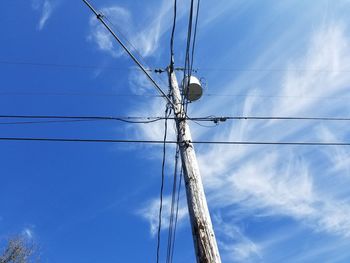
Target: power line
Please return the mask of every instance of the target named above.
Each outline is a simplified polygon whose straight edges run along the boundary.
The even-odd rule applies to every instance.
[[[176,234],[178,218],[179,207],[179,203],[181,190],[182,180],[183,172],[183,168],[181,165],[179,177],[179,182],[177,192],[176,208],[174,224],[173,239],[171,250],[170,261],[172,263],[174,251],[175,244],[176,238]]]
[[[173,178],[172,196],[171,203],[171,207],[169,220],[168,235],[167,254],[166,263],[172,263],[173,253],[174,244],[175,238],[175,230],[176,232],[175,226],[177,218],[177,213],[176,215],[175,209],[178,210],[178,197],[176,200],[177,192],[178,188],[177,187],[178,174],[179,152],[179,145],[177,145],[175,155],[174,173]]]
[[[238,68],[214,67],[202,67],[204,68],[199,68],[196,70],[201,71],[217,71],[238,72],[302,72],[331,73],[346,73],[350,72],[350,69],[342,69],[338,70],[328,69],[321,69],[301,68],[269,68],[265,69],[261,68]]]
[[[168,117],[169,117],[171,113],[170,109],[167,104],[165,112],[164,125],[164,131],[163,148],[162,163],[161,178],[160,199],[159,208],[159,212],[157,238],[157,247],[156,262],[159,263],[160,253],[160,245],[161,231],[162,219],[163,199],[163,193],[164,187],[165,171],[166,151],[167,130],[168,128]]]
[[[66,123],[83,122],[98,121],[97,119],[95,120],[91,120],[85,119],[83,120],[52,120],[30,121],[26,121],[8,122],[0,122],[0,125],[19,125],[34,124],[38,124],[55,123]]]
[[[97,93],[75,92],[34,92],[12,91],[0,91],[0,96],[60,96],[89,96],[94,97],[98,96],[105,97],[144,97],[163,98],[163,95],[149,94],[143,94],[121,93]],[[338,100],[338,99],[345,100],[349,100],[350,97],[342,96],[321,96],[289,95],[267,95],[241,94],[209,93],[205,93],[201,96],[206,97],[242,97],[247,98],[251,97],[256,98],[270,98],[277,99],[282,98],[280,99],[288,98],[293,99],[291,98],[300,99],[322,99],[327,100],[331,99]]]
[[[195,22],[194,33],[192,47],[191,63],[189,73],[192,73],[193,67],[194,55],[195,51],[195,47],[197,34],[197,30],[199,14],[200,4],[200,0],[197,1],[197,6]]]
[[[270,116],[229,116],[217,117],[213,116],[215,117],[199,117],[189,118],[189,120],[198,121],[213,121],[214,123],[223,122],[227,120],[297,120],[328,121],[350,121],[350,118],[342,117],[290,117]]]
[[[116,70],[120,71],[135,70],[141,70],[136,67],[119,67],[109,66],[87,65],[80,64],[58,63],[41,62],[31,61],[27,61],[5,60],[0,60],[0,64],[5,65],[35,66],[42,67],[62,68],[89,69],[95,69]],[[216,71],[239,72],[318,72],[323,73],[321,72],[328,73],[349,73],[350,69],[341,69],[337,70],[329,69],[319,69],[297,68],[293,69],[273,68],[269,69],[257,68],[239,68],[211,67],[201,67],[196,69],[198,71]],[[149,67],[147,70],[149,72],[155,71]]]
[[[49,115],[0,115],[0,119],[47,119],[80,120],[97,120],[116,121],[120,121],[130,123],[150,123],[166,119],[171,120],[175,120],[175,117],[161,117],[131,116],[71,116]],[[183,118],[190,121],[199,122],[213,122],[215,123],[224,122],[228,120],[298,120],[321,121],[350,121],[350,117],[311,117],[279,116],[207,116],[203,117],[189,117]],[[3,122],[3,124],[9,123],[11,122]]]
[[[174,207],[175,197],[176,183],[177,173],[178,163],[179,151],[179,147],[178,144],[176,148],[175,159],[175,165],[174,172],[173,185],[172,194],[171,205],[171,209],[169,218],[168,235],[167,251],[166,258],[166,263],[170,263],[171,250],[172,246],[173,238],[173,234],[174,212]],[[177,0],[174,0],[173,15],[173,22],[170,40],[170,63],[169,68],[170,72],[173,72],[174,68],[174,39],[176,26],[177,12]],[[170,75],[169,77],[169,83],[170,81]]]
[[[0,64],[7,65],[31,66],[55,68],[65,68],[86,69],[98,69],[113,70],[124,71],[133,70],[137,70],[139,71],[141,69],[134,67],[119,67],[107,66],[87,65],[78,64],[52,63],[35,62],[27,61],[18,61],[4,60],[0,60]],[[146,69],[147,71],[151,72],[154,70],[150,69]]]
[[[113,36],[115,39],[121,46],[130,57],[144,73],[151,82],[153,85],[160,93],[168,103],[174,107],[176,107],[175,106],[170,99],[155,81],[149,73],[137,59],[124,44],[119,38],[113,31],[108,24],[104,21],[103,16],[103,15],[97,12],[93,7],[87,0],[82,0],[96,16],[96,17],[105,27]]]
[[[111,97],[157,97],[161,98],[162,96],[161,95],[147,94],[142,94],[122,93],[98,93],[68,92],[31,92],[11,91],[5,92],[7,91],[3,92],[0,92],[0,96],[23,96],[21,95],[27,96],[25,95],[32,96],[36,96],[40,95],[49,96],[90,96],[94,97],[98,96]]]
[[[192,72],[191,69],[191,62],[190,57],[191,43],[193,22],[193,16],[194,0],[191,0],[189,15],[188,28],[187,35],[187,39],[185,55],[185,59],[184,70],[182,86],[182,106],[184,107],[184,111],[187,115],[187,111],[188,101],[186,98],[186,96],[188,92],[188,89],[187,92],[184,88],[186,79],[186,73],[188,77],[187,80],[187,87],[189,87],[190,81],[190,77]]]
[[[171,34],[170,45],[170,52],[171,58],[170,63],[171,67],[172,67],[174,63],[173,59],[174,55],[174,38],[176,26],[177,14],[177,0],[174,0],[173,17],[173,22]]]
[[[162,120],[165,118],[163,117],[154,117],[156,118],[150,117],[119,117],[97,116],[59,116],[55,115],[51,116],[45,115],[0,115],[0,119],[42,119],[45,121],[31,122],[32,121],[24,122],[4,122],[0,123],[1,124],[11,124],[40,123],[53,122],[49,120],[46,119],[63,120],[64,120],[68,122],[71,121],[94,121],[98,120],[111,121],[119,121],[129,123],[141,123],[139,124],[147,123],[151,123]]]
[[[89,143],[129,143],[152,144],[164,144],[164,140],[142,140],[120,139],[89,139],[67,138],[48,138],[26,137],[0,137],[0,141],[26,141],[49,142],[66,142]],[[192,144],[200,144],[233,145],[273,145],[296,146],[350,146],[350,142],[284,142],[262,141],[191,141]],[[190,142],[180,142],[172,140],[168,140],[165,144],[187,144]]]

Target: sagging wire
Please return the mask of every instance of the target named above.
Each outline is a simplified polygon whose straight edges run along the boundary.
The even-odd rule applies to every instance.
[[[162,165],[161,178],[160,197],[159,214],[158,221],[157,242],[157,247],[156,262],[159,263],[160,256],[160,252],[161,232],[162,219],[163,201],[164,183],[165,175],[165,171],[166,151],[167,132],[168,126],[168,120],[171,114],[171,107],[168,103],[166,106],[164,118],[164,127],[163,148]]]
[[[174,176],[173,181],[172,194],[171,205],[169,221],[168,233],[168,237],[167,254],[166,263],[171,263],[172,261],[172,251],[174,240],[175,233],[174,233],[175,213],[175,207],[177,186],[178,174],[179,153],[179,144],[177,144],[175,156]]]
[[[180,169],[179,182],[177,192],[176,208],[175,217],[174,228],[173,239],[171,251],[171,262],[172,262],[174,251],[176,236],[177,224],[178,220],[179,204],[180,197],[181,191],[182,182],[183,172],[183,168],[182,165]]]

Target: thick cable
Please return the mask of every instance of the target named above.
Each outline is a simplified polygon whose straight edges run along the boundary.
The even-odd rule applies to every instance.
[[[161,181],[160,194],[159,215],[158,221],[157,242],[157,247],[156,262],[159,263],[160,256],[160,252],[161,232],[162,219],[163,199],[164,183],[165,175],[165,171],[166,151],[166,142],[167,138],[168,118],[170,114],[170,110],[167,104],[165,112],[164,127],[163,149],[162,162]]]
[[[172,259],[171,258],[173,243],[174,228],[175,210],[176,195],[177,187],[178,170],[179,152],[179,145],[177,145],[175,155],[174,173],[173,178],[172,194],[171,205],[169,220],[168,235],[167,254],[166,263],[171,263]]]
[[[14,122],[0,122],[0,125],[10,124],[35,123],[39,123],[54,122],[50,120],[65,120],[82,121],[80,120],[89,121],[99,120],[112,121],[118,121],[130,123],[151,123],[163,120],[165,119],[165,117],[153,116],[154,117],[138,116],[72,116],[48,115],[0,115],[0,119],[41,119],[46,120],[41,122],[20,122],[22,121]],[[230,120],[278,120],[295,121],[299,120],[304,121],[350,121],[350,117],[308,117],[286,116],[207,116],[203,117],[187,117],[182,120],[192,121],[197,123],[200,122],[213,122],[216,124]],[[173,120],[178,118],[172,117],[167,117],[167,119]]]
[[[289,142],[255,141],[193,141],[189,142],[187,141],[183,142],[171,141],[166,141],[166,144],[186,144],[190,143],[195,144],[230,145],[268,145],[301,146],[350,146],[350,142]],[[27,137],[0,137],[0,141],[19,141],[52,142],[65,142],[88,143],[129,143],[152,144],[164,144],[164,140],[143,140],[121,139],[91,139],[69,138],[61,138]]]
[[[192,48],[191,63],[189,72],[192,73],[193,67],[194,56],[195,52],[195,48],[197,33],[198,22],[199,14],[200,4],[200,0],[198,0],[197,3],[196,17],[195,20],[194,33],[193,37]]]
[[[137,65],[144,73],[151,82],[153,85],[167,101],[169,103],[175,108],[175,106],[170,99],[155,81],[149,73],[137,59],[129,50],[125,45],[113,31],[108,24],[104,21],[103,16],[103,15],[97,12],[93,7],[87,0],[83,0],[83,1],[90,9],[96,16],[96,17],[105,27],[112,35],[126,52]]]
[[[171,250],[171,254],[170,258],[171,258],[170,262],[172,262],[173,258],[175,244],[176,238],[176,234],[178,218],[179,206],[179,202],[181,190],[182,181],[183,173],[183,168],[182,165],[180,169],[179,182],[177,192],[176,209],[175,215],[174,230],[172,246]]]

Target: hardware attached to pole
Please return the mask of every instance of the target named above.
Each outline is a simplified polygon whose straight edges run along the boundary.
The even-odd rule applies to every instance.
[[[179,142],[187,142],[185,143],[180,143],[179,145],[184,173],[187,200],[192,230],[197,262],[200,263],[221,263],[220,256],[210,216],[208,208],[198,165],[196,157],[189,127],[186,121],[186,112],[184,111],[179,88],[175,73],[173,67],[169,67],[168,72],[173,104],[175,105],[174,110],[176,124]]]

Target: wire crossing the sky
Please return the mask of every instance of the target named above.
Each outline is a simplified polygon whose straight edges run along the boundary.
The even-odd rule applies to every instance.
[[[27,120],[30,119],[31,121],[8,121],[0,122],[0,125],[27,124],[53,123],[91,121],[117,121],[129,123],[141,124],[145,124],[157,122],[165,119],[166,117],[127,116],[77,116],[43,115],[0,115],[0,119],[5,119],[3,120],[12,119],[23,119]],[[184,120],[187,120],[197,122],[212,122],[216,123],[223,122],[230,120],[266,120],[301,121],[350,121],[350,117],[304,117],[282,116],[219,116],[221,117],[213,116],[208,116],[204,117],[184,117]],[[166,119],[170,120],[174,120],[176,118],[168,116]],[[41,120],[39,121],[33,121],[34,120]]]
[[[71,138],[55,138],[33,137],[0,137],[0,141],[14,141],[51,142],[64,142],[87,143],[128,143],[151,144],[164,144],[163,140],[158,140],[126,139],[93,139]],[[266,141],[191,141],[190,143],[194,144],[233,145],[264,145],[299,146],[350,146],[350,142],[319,142],[315,141],[307,142],[298,142],[288,141],[284,142]],[[173,140],[168,140],[164,143],[169,144],[187,144],[190,142],[180,141],[180,142]]]
[[[96,16],[96,17],[105,27],[113,36],[116,40],[130,57],[144,73],[151,82],[153,85],[167,101],[169,103],[174,107],[175,107],[170,99],[161,88],[155,81],[149,73],[146,68],[143,67],[143,66],[118,37],[104,20],[102,14],[98,13],[88,1],[84,0],[83,1]]]

